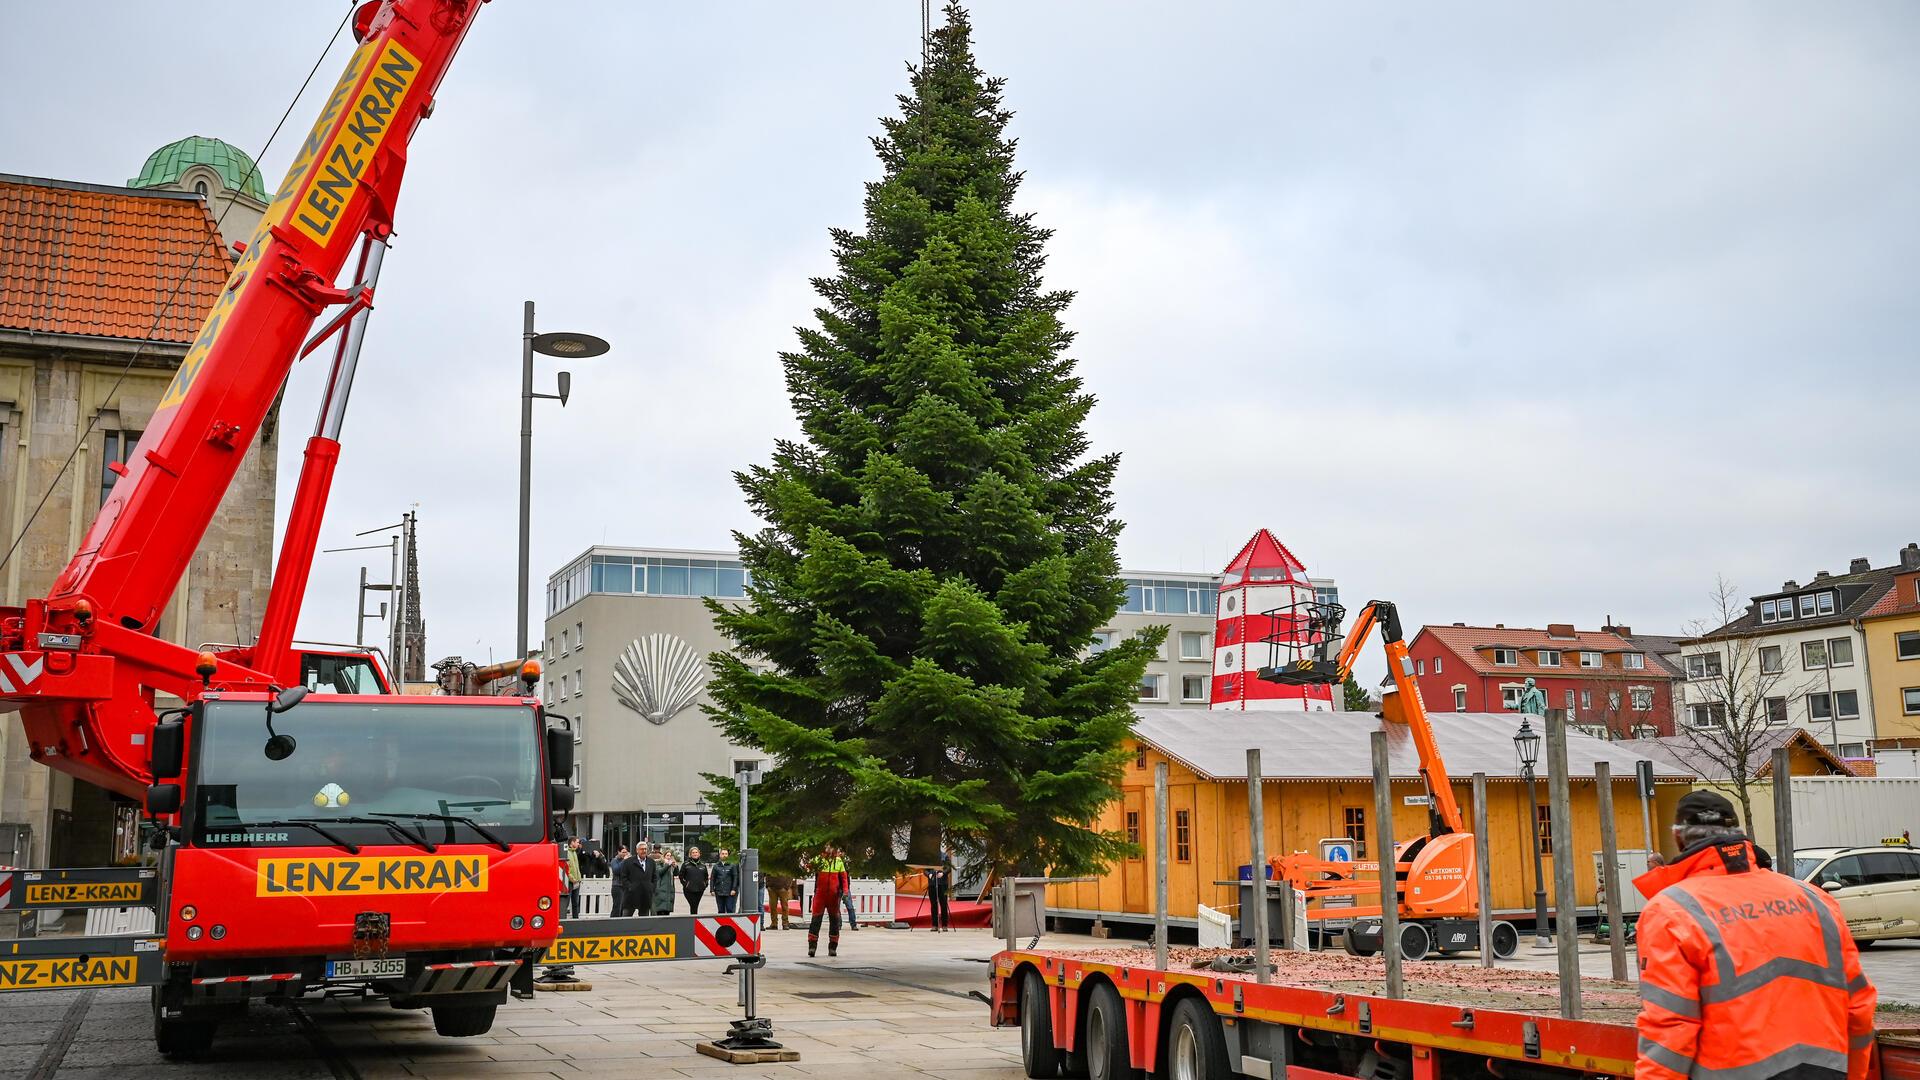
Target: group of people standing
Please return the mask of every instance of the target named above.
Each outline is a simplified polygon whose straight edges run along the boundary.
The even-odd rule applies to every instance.
[[[685,860],[677,860],[671,850],[663,847],[657,855],[645,840],[630,848],[623,845],[609,862],[612,916],[666,915],[674,913],[676,885],[686,901],[688,913],[700,914],[702,900],[711,891],[719,914],[732,914],[737,908],[741,878],[739,865],[731,861],[731,852],[721,847],[714,862],[705,861],[699,846],[689,846]]]

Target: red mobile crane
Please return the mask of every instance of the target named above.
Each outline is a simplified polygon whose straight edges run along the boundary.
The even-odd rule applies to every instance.
[[[1479,948],[1479,903],[1474,838],[1466,827],[1417,682],[1395,604],[1375,599],[1360,609],[1344,642],[1340,633],[1346,609],[1337,603],[1307,602],[1273,613],[1275,659],[1285,650],[1292,659],[1260,668],[1258,677],[1286,685],[1342,685],[1351,674],[1357,657],[1376,628],[1380,632],[1395,690],[1382,702],[1386,720],[1405,725],[1413,740],[1429,802],[1429,834],[1396,845],[1391,868],[1399,882],[1400,950],[1407,959],[1421,959],[1433,948],[1447,953]],[[1379,894],[1378,880],[1362,881],[1357,873],[1387,873],[1380,863],[1335,862],[1300,853],[1276,860],[1280,876],[1307,896],[1309,921],[1350,916],[1354,921],[1343,937],[1347,950],[1368,956],[1381,948],[1381,907],[1364,901]],[[1509,922],[1494,922],[1489,945],[1496,956],[1507,959],[1518,949],[1518,932]],[[1329,907],[1323,901],[1342,896],[1359,900],[1359,906]]]
[[[484,1033],[510,987],[531,997],[531,964],[559,933],[559,875],[549,822],[571,806],[572,735],[548,724],[528,676],[525,695],[505,698],[397,698],[372,656],[298,651],[292,641],[339,448],[338,438],[413,136],[482,0],[381,0],[360,6],[353,19],[358,44],[85,540],[47,596],[0,610],[0,707],[19,710],[36,761],[136,799],[159,821],[158,938],[126,947],[125,963],[46,966],[17,944],[0,959],[0,989],[87,984],[89,970],[108,982],[155,983],[155,1038],[169,1054],[204,1050],[220,1020],[256,997],[346,986],[384,994],[396,1007],[429,1007],[442,1035]],[[250,646],[198,652],[155,636],[160,616],[294,362],[332,338],[332,368],[304,464],[258,640]],[[373,686],[388,694],[338,693],[301,700],[321,680],[340,691]],[[333,284],[357,245],[353,285]],[[330,321],[309,339],[315,319],[332,308]],[[183,703],[156,712],[160,693]]]

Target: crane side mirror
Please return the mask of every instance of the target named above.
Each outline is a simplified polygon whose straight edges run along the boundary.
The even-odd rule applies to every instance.
[[[575,793],[570,782],[555,780],[549,782],[550,800],[550,812],[554,814],[562,814],[570,812],[575,804]]]
[[[279,691],[269,708],[272,713],[284,713],[296,706],[309,694],[309,688],[304,685],[296,685]]]
[[[557,727],[550,727],[546,730],[548,773],[550,779],[557,781],[570,781],[573,774],[575,761],[573,737],[570,731]]]
[[[149,736],[151,773],[156,780],[177,778],[183,769],[185,747],[184,724],[177,721],[164,721],[154,725]]]
[[[162,817],[178,814],[182,806],[182,788],[176,784],[156,784],[148,787],[146,794],[146,807],[148,815],[152,817]]]

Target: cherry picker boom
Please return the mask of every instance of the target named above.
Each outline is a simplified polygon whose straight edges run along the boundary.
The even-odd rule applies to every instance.
[[[1447,952],[1480,948],[1475,840],[1466,827],[1415,676],[1396,606],[1376,599],[1360,609],[1346,638],[1340,637],[1345,608],[1337,603],[1306,602],[1268,614],[1275,630],[1269,641],[1275,662],[1286,652],[1291,658],[1259,668],[1258,677],[1285,685],[1342,685],[1351,675],[1357,657],[1375,631],[1379,631],[1395,691],[1384,696],[1382,712],[1387,722],[1405,725],[1414,744],[1429,803],[1428,834],[1395,845],[1390,871],[1380,863],[1332,862],[1302,852],[1277,860],[1279,874],[1307,896],[1309,921],[1353,917],[1344,939],[1347,950],[1365,956],[1382,948],[1379,904],[1365,905],[1365,898],[1379,894],[1379,884],[1355,877],[1359,872],[1394,873],[1399,882],[1400,950],[1409,959],[1421,959],[1434,947]],[[1489,944],[1496,956],[1509,958],[1518,948],[1518,932],[1509,922],[1496,921]],[[1362,906],[1334,907],[1324,902],[1332,897],[1351,897]]]

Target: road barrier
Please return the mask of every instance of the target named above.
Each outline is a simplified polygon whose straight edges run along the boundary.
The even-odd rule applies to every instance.
[[[851,894],[857,919],[879,922],[890,922],[894,919],[896,907],[896,884],[891,880],[861,878],[851,880]],[[812,900],[816,889],[814,877],[798,879],[800,914],[803,918],[809,916],[812,910]]]

